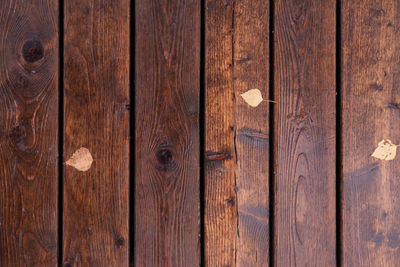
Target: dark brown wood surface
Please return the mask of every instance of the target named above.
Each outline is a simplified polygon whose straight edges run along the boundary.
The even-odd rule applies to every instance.
[[[390,139],[395,145],[400,144],[400,104],[399,84],[400,80],[398,66],[400,59],[399,29],[400,25],[400,5],[399,1],[384,0],[376,1],[368,0],[366,1],[343,1],[342,6],[342,111],[343,134],[342,132],[343,171],[343,266],[398,266],[400,261],[399,249],[400,245],[400,194],[400,168],[398,155],[393,161],[385,161],[370,157],[382,139]]]
[[[274,27],[274,95],[276,102],[274,127],[275,179],[275,201],[274,205],[275,217],[274,258],[276,266],[336,266],[336,229],[335,222],[336,206],[335,197],[336,175],[335,137],[336,133],[335,118],[335,67],[336,1],[331,0],[303,1],[287,1],[279,0],[275,2]]]
[[[245,1],[224,1],[206,0],[205,15],[206,28],[205,53],[206,59],[205,74],[206,78],[205,133],[205,219],[205,266],[268,266],[269,256],[269,188],[268,183],[269,175],[269,103],[265,101],[255,108],[248,105],[240,95],[251,89],[259,89],[264,99],[269,99],[269,0]]]
[[[225,267],[244,266],[398,266],[400,261],[400,178],[399,156],[389,161],[377,159],[371,155],[382,140],[389,140],[396,146],[400,145],[400,72],[396,70],[400,60],[400,2],[389,0],[203,0],[0,0],[0,266],[210,266]],[[90,152],[94,162],[85,170],[72,166],[71,157],[83,148]],[[263,99],[258,106],[250,106],[241,95],[252,89],[259,89]]]
[[[128,196],[129,182],[129,63],[129,26],[130,6],[128,0],[99,1],[89,0],[67,0],[65,4],[64,18],[65,22],[64,73],[65,77],[64,104],[64,161],[68,160],[78,148],[85,147],[90,151],[94,160],[90,170],[80,171],[64,164],[63,266],[127,266],[129,245],[128,227],[129,215],[128,210],[129,200]]]
[[[177,1],[140,0],[135,3],[136,11],[135,26],[136,38],[135,57],[136,61],[135,108],[136,125],[135,130],[135,225],[134,258],[135,266],[200,266],[200,179],[199,112],[200,90],[200,0]]]
[[[36,0],[32,1],[14,0],[1,0],[0,5],[0,193],[0,266],[57,266],[57,241],[58,157],[58,45],[58,0]]]

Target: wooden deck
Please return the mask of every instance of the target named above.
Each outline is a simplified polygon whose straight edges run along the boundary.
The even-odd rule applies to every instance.
[[[400,157],[394,154],[400,141],[400,1],[389,0],[16,0],[0,0],[0,266],[164,266],[168,267],[347,266],[400,267]]]

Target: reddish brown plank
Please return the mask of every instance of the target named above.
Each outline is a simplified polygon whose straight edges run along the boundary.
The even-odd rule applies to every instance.
[[[65,58],[64,71],[65,79],[64,102],[64,160],[68,160],[78,148],[85,147],[90,151],[94,160],[89,171],[80,171],[68,165],[64,165],[64,203],[63,260],[64,266],[127,266],[129,245],[128,226],[129,150],[129,11],[129,0],[102,1],[86,0],[69,0],[65,2],[65,43],[64,52]]]
[[[136,37],[135,60],[136,71],[135,98],[136,133],[135,146],[135,189],[135,266],[199,266],[200,262],[199,224],[200,220],[199,211],[200,202],[199,189],[199,118],[200,72],[200,0],[138,0],[135,4],[136,8],[135,27]]]
[[[289,0],[290,1],[278,0],[275,4],[274,24],[275,32],[274,45],[275,49],[274,56],[274,95],[277,102],[275,110],[274,134],[276,142],[274,143],[275,163],[275,224],[275,265],[287,267],[292,266],[336,266],[335,186],[336,182],[335,129],[335,68],[336,0],[301,1]]]
[[[269,256],[269,224],[268,220],[269,208],[268,194],[269,165],[269,105],[266,101],[255,107],[249,106],[240,95],[251,89],[259,89],[264,99],[269,99],[269,0],[246,1],[225,1],[207,0],[205,9],[206,59],[206,70],[205,151],[205,266],[268,266]]]
[[[58,139],[58,32],[58,0],[35,0],[31,1],[15,0],[1,0],[0,5],[0,145],[0,266],[57,266],[57,233]]]
[[[399,1],[383,0],[376,1],[370,0],[364,1],[343,1],[342,6],[342,111],[343,131],[342,135],[343,182],[343,266],[398,266],[400,261],[399,249],[400,245],[400,195],[400,168],[398,155],[393,161],[382,161],[371,156],[381,139],[388,139],[396,144],[400,144],[400,119],[399,70],[400,46],[399,42],[400,12],[400,5]]]

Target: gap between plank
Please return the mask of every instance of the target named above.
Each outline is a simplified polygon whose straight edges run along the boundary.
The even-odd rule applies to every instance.
[[[204,173],[205,167],[204,163],[205,147],[205,103],[206,99],[205,86],[205,0],[201,0],[200,13],[201,19],[200,35],[201,33],[200,40],[201,44],[200,45],[200,109],[199,116],[200,144],[200,245],[201,249],[200,254],[200,266],[205,266],[205,216],[205,177]]]
[[[342,98],[341,91],[342,88],[341,83],[341,55],[342,57],[341,48],[341,0],[337,0],[336,11],[336,256],[337,266],[340,267],[342,264],[342,196],[342,152],[342,110],[341,103]]]
[[[59,42],[59,100],[58,104],[59,104],[58,110],[59,114],[58,151],[58,216],[58,246],[57,250],[58,256],[58,263],[61,267],[63,260],[63,205],[64,201],[63,194],[63,159],[64,125],[64,0],[60,0],[59,5],[59,36],[58,34]]]
[[[269,102],[269,107],[270,111],[269,116],[269,176],[269,262],[269,266],[274,266],[274,204],[274,191],[275,167],[274,160],[275,162],[274,153],[274,104]],[[274,97],[274,0],[270,0],[269,3],[269,99],[273,101],[275,100]]]
[[[136,23],[135,18],[135,0],[131,0],[130,5],[130,20],[129,22],[130,28],[129,32],[130,36],[129,59],[129,100],[130,104],[129,119],[129,131],[130,135],[129,144],[129,211],[129,226],[128,230],[129,238],[129,260],[130,266],[134,266],[135,254],[135,229],[134,225],[135,219],[135,175],[134,171],[135,161],[135,142],[136,138],[135,131],[136,120],[135,115],[135,77],[136,73],[135,62],[135,48],[136,42],[135,27]]]

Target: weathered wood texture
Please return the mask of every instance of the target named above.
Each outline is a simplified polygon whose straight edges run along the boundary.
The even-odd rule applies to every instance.
[[[275,237],[275,266],[336,266],[335,192],[336,178],[335,165],[336,161],[335,152],[335,66],[336,0],[300,1],[287,1],[279,0],[275,2],[274,73],[274,95],[277,102],[275,111],[274,130],[275,141],[274,145],[275,161]]]
[[[0,167],[0,266],[57,266],[57,233],[58,137],[58,0],[35,0],[31,1],[15,0],[1,0],[0,5]]]
[[[205,138],[205,219],[205,266],[268,266],[269,256],[269,227],[268,220],[269,204],[268,169],[269,157],[269,104],[265,101],[255,108],[248,105],[239,94],[255,88],[261,91],[264,99],[269,99],[269,0],[245,1],[225,1],[207,0],[205,9],[206,59],[205,73],[206,77]]]
[[[128,244],[129,246],[128,227],[129,216],[128,211],[129,201],[128,197],[129,181],[129,24],[130,8],[128,0],[99,1],[91,0],[69,0],[65,2],[65,26],[64,71],[65,79],[64,102],[64,160],[68,159],[78,148],[85,147],[91,152],[94,162],[88,171],[82,172],[70,166],[64,165],[64,199],[63,260],[64,266],[128,266]]]
[[[158,0],[139,0],[135,2],[136,10],[136,41],[135,56],[136,60],[135,111],[136,120],[135,133],[135,190],[135,266],[199,266],[200,262],[200,205],[199,184],[200,178],[199,123],[200,75],[200,0],[176,0],[166,1]]]
[[[400,245],[400,196],[400,167],[398,156],[392,161],[381,161],[370,156],[382,139],[390,139],[396,144],[400,144],[400,103],[399,85],[400,81],[399,65],[400,57],[399,31],[400,23],[400,2],[388,0],[370,1],[342,1],[342,111],[343,131],[342,135],[343,169],[343,266],[398,266],[400,261],[399,249]]]

